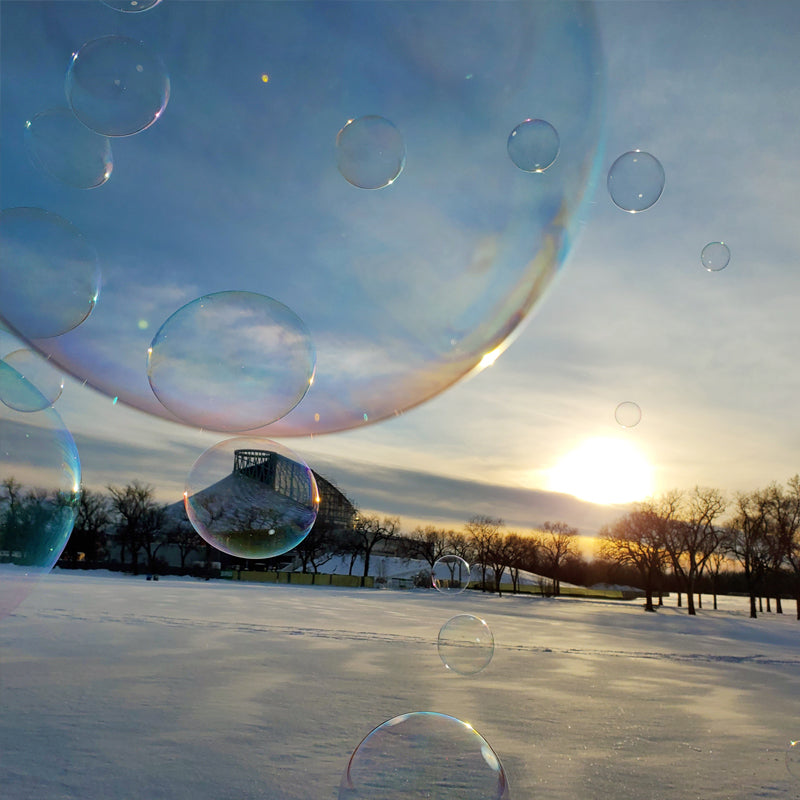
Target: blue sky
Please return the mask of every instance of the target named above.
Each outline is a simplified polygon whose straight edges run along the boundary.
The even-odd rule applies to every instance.
[[[305,434],[281,439],[368,510],[455,526],[477,512],[499,516],[518,529],[559,517],[590,533],[620,512],[552,492],[552,469],[570,452],[598,436],[634,448],[650,469],[606,461],[591,482],[623,489],[646,470],[652,491],[707,485],[732,493],[787,479],[798,470],[797,374],[798,218],[800,163],[793,146],[800,117],[795,55],[800,11],[794,2],[601,2],[564,11],[547,4],[494,4],[491,18],[476,4],[444,4],[430,17],[420,4],[386,4],[366,22],[352,6],[295,4],[287,17],[270,17],[276,4],[165,2],[142,15],[122,15],[99,3],[2,2],[1,206],[38,206],[66,217],[94,243],[103,270],[103,289],[92,317],[60,342],[39,342],[111,396],[105,397],[70,379],[56,407],[77,441],[88,486],[145,479],[168,501],[179,497],[193,460],[220,437],[111,403],[116,393],[158,410],[140,361],[159,325],[177,308],[203,294],[231,289],[261,291],[296,309],[316,336],[318,380],[287,422]],[[106,185],[85,192],[61,185],[34,169],[22,148],[23,119],[63,101],[63,81],[72,51],[107,33],[137,37],[159,53],[170,73],[170,103],[153,126],[134,136],[113,138],[114,170]],[[405,134],[406,169],[391,186],[375,191],[355,190],[335,170],[332,141],[349,117],[384,114]],[[618,155],[637,148],[655,154],[667,178],[659,203],[643,213],[627,215],[612,204],[604,175]],[[503,152],[505,135],[526,116],[549,118],[561,133],[562,150],[553,168],[538,176],[517,171]],[[395,415],[466,371],[512,328],[537,292],[543,295],[496,363],[417,407]],[[699,261],[703,245],[720,239],[730,245],[731,262],[723,272],[706,272]],[[624,400],[639,404],[643,420],[628,430],[615,423],[614,408]],[[357,429],[311,437],[315,412]],[[572,249],[548,290],[560,246]],[[360,43],[342,51],[330,42]]]

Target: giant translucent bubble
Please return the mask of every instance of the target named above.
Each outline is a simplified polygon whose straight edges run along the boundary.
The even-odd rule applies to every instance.
[[[27,45],[3,55],[4,118],[24,120],[31,110],[16,86],[52,90],[52,64],[64,55],[57,31],[68,31],[71,47],[95,40],[73,63],[73,80],[79,67],[125,66],[125,77],[86,83],[88,95],[72,93],[73,106],[88,125],[113,136],[139,126],[139,118],[117,125],[139,80],[154,74],[138,56],[157,53],[170,76],[172,99],[159,123],[122,141],[115,155],[115,175],[102,192],[74,193],[52,208],[71,219],[97,247],[104,270],[104,294],[90,318],[66,335],[35,344],[69,372],[118,400],[171,420],[179,418],[151,392],[145,357],[155,331],[177,309],[201,296],[228,291],[251,292],[278,299],[305,321],[318,354],[314,382],[302,401],[283,418],[255,430],[274,437],[343,430],[390,417],[435,396],[503,350],[544,295],[567,258],[584,197],[596,174],[601,110],[602,63],[592,5],[582,2],[341,2],[325,4],[223,0],[201,4],[163,2],[152,14],[115,14],[116,36],[143,42],[143,49],[118,39],[98,39],[96,4],[52,4],[46,28],[38,14],[15,8],[15,32]],[[525,120],[546,120],[558,134],[558,158],[542,173],[523,171],[509,158],[508,133]],[[385,137],[367,137],[366,155],[344,165],[336,137],[351,121],[385,119],[400,135],[384,174]],[[27,174],[15,167],[17,142],[2,142],[4,204],[28,204]],[[156,93],[144,120],[155,114],[162,95]],[[110,120],[99,125],[88,117],[109,112]]]
[[[66,545],[76,516],[80,485],[80,466],[75,442],[52,407],[33,413],[20,412],[0,403],[0,619],[19,605],[40,578],[50,571]],[[41,405],[38,389],[9,365],[0,360],[0,399],[9,391],[17,398],[27,395],[27,405]]]
[[[412,800],[416,798],[435,798],[439,800],[506,800],[510,797],[508,783],[504,768],[491,746],[470,724],[451,716],[433,712],[412,712],[392,718],[373,729],[353,751],[340,783],[339,800]]]

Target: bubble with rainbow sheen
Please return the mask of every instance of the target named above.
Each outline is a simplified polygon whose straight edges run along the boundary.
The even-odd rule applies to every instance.
[[[435,561],[431,571],[431,582],[434,589],[445,594],[458,594],[466,590],[470,581],[470,567],[466,560],[456,554],[445,554]]]
[[[472,725],[455,717],[433,711],[417,711],[393,717],[374,728],[359,744],[352,753],[340,781],[338,800],[411,800],[429,798],[440,800],[508,800],[510,796],[508,778],[500,759],[489,743]]]
[[[68,102],[78,120],[93,131],[104,136],[118,137],[136,134],[149,127],[159,118],[166,108],[170,93],[170,80],[163,62],[141,42],[124,36],[108,35],[87,42],[74,53],[67,72],[65,88]]]
[[[181,307],[164,322],[153,338],[147,356],[147,377],[157,399],[181,420],[206,429],[231,432],[247,431],[270,423],[284,416],[302,400],[314,379],[315,352],[310,333],[304,322],[289,308],[273,298],[252,292],[229,291],[203,296]]]
[[[308,534],[316,519],[320,500],[313,472],[301,458],[285,445],[263,438],[237,437],[220,442],[208,449],[196,460],[187,477],[184,500],[187,516],[198,534],[208,543],[227,554],[248,559],[262,559],[280,555],[296,547]]]
[[[100,289],[100,271],[96,251],[83,234],[70,222],[57,214],[35,207],[17,207],[0,210],[0,314],[9,327],[28,340],[57,337],[72,330],[85,321],[95,307]]]
[[[35,115],[25,122],[25,146],[30,160],[37,169],[65,185],[80,189],[97,188],[107,182],[113,172],[113,156],[110,141],[107,137],[96,133],[83,125],[68,108],[54,108]]]
[[[482,619],[470,614],[461,614],[453,617],[442,626],[439,633],[437,645],[440,658],[447,669],[462,675],[472,675],[481,671],[492,661],[495,646],[493,634],[487,623]]]
[[[439,395],[503,349],[546,295],[568,255],[580,224],[579,211],[595,181],[603,110],[603,57],[592,3],[369,3],[341,0],[329,14],[308,3],[206,3],[198,15],[191,4],[171,3],[140,16],[113,12],[97,3],[93,14],[121,25],[159,28],[145,43],[184,82],[179,105],[170,100],[157,124],[125,142],[113,142],[117,164],[103,196],[110,201],[80,212],[91,224],[109,271],[103,307],[65,341],[35,343],[66,371],[121,402],[173,421],[176,415],[159,401],[137,366],[153,335],[137,336],[137,320],[148,320],[152,332],[184,302],[222,290],[246,290],[277,299],[292,309],[312,330],[318,366],[306,397],[286,415],[252,430],[270,438],[328,433],[381,422]],[[377,190],[357,189],[338,171],[335,139],[348,120],[377,115],[393,124],[406,145],[405,167],[392,184]],[[557,128],[561,145],[557,162],[541,177],[514,168],[507,151],[508,132],[530,114],[532,101]],[[60,57],[48,38],[35,58],[17,50],[4,59],[4,82],[27,86],[32,63]],[[112,80],[86,86],[86,111],[104,115],[132,95]],[[41,27],[41,15],[21,11],[14,31],[23,36]],[[119,180],[119,145],[135,159],[124,165],[141,180]],[[5,158],[27,157],[20,142],[3,142]],[[80,50],[72,68],[76,88],[84,55]],[[55,10],[54,26],[74,16]],[[109,130],[107,136],[140,127],[139,123]],[[247,37],[219,35],[224,31],[251,31]],[[162,91],[150,107],[161,107]]]
[[[0,403],[0,619],[12,612],[55,564],[67,543],[76,518],[80,492],[81,469],[75,442],[55,409],[47,408],[34,413],[17,411]],[[42,403],[41,394],[36,387],[5,362],[0,361],[0,394],[12,387],[16,397],[28,394],[27,405]]]
[[[60,398],[64,385],[63,376],[53,365],[36,351],[26,348],[18,348],[3,357],[3,361],[14,369],[24,378],[25,382],[14,379],[4,381],[0,387],[0,401],[15,410],[25,412],[36,412],[53,405]],[[26,387],[29,382],[39,391],[33,392]]]

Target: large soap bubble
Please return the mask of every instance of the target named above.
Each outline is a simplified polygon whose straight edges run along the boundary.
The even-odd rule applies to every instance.
[[[75,442],[52,407],[35,413],[18,412],[0,403],[0,618],[11,612],[25,597],[39,579],[50,571],[66,545],[76,516],[80,485],[80,466]],[[0,394],[12,390],[16,397],[28,394],[28,405],[36,405],[41,399],[37,388],[5,362],[0,361]]]
[[[409,800],[427,798],[439,800],[507,800],[510,796],[506,774],[498,756],[487,741],[469,724],[457,718],[436,712],[412,712],[392,718],[373,729],[353,751],[340,783],[338,800]]]
[[[156,334],[148,351],[148,377],[154,393],[162,403],[182,420],[211,430],[240,431],[256,428],[281,418],[301,401],[313,380],[315,356],[308,329],[292,310],[272,298],[255,293],[230,291],[204,296],[185,305],[167,319]]]
[[[68,108],[54,108],[37,114],[25,122],[25,143],[30,160],[41,171],[64,184],[81,189],[95,188],[104,184],[110,178],[113,168],[113,157],[109,139],[94,132],[81,123]]]
[[[447,554],[436,560],[431,571],[431,580],[433,588],[442,593],[449,594],[457,594],[466,590],[470,581],[470,567],[464,558],[453,554]]]
[[[607,177],[607,187],[612,200],[621,209],[630,213],[637,213],[648,209],[654,205],[661,196],[665,183],[665,173],[660,161],[651,154],[640,150],[635,150],[624,153],[616,159],[609,170]]]
[[[339,132],[336,139],[338,169],[346,180],[356,187],[370,189],[382,188],[394,182],[402,170],[405,163],[406,154],[404,141],[401,133],[390,121],[376,115],[369,115],[355,120],[349,120]]]
[[[34,339],[59,336],[80,325],[91,313],[97,301],[100,284],[100,274],[96,252],[81,232],[59,215],[37,208],[18,207],[0,211],[0,315],[8,325],[25,338]]]
[[[259,559],[280,555],[295,547],[305,538],[315,521],[320,500],[314,475],[302,459],[288,448],[276,442],[260,438],[238,437],[221,442],[205,451],[196,461],[187,478],[184,498],[188,517],[198,534],[207,542],[223,552],[242,558]]]
[[[85,43],[73,56],[66,78],[66,93],[68,101],[77,118],[90,129],[106,136],[125,136],[137,133],[152,125],[164,111],[169,98],[170,82],[163,62],[142,43],[124,36],[105,36]]]
[[[30,412],[40,411],[54,404],[61,395],[64,385],[63,375],[36,351],[26,348],[19,348],[5,355],[2,360],[20,374],[25,380],[5,380],[0,388],[0,401],[17,411]],[[31,383],[38,391],[31,391],[29,387]]]
[[[480,672],[489,664],[494,654],[494,637],[487,623],[474,615],[460,614],[447,621],[440,629],[437,645],[439,655],[446,668],[462,675],[470,675]]]
[[[344,2],[203,3],[168,3],[137,21],[118,14],[119,23],[140,24],[146,51],[160,55],[178,92],[157,126],[124,141],[125,161],[117,151],[114,177],[104,192],[77,195],[72,219],[102,251],[104,296],[89,321],[58,340],[35,343],[71,374],[124,403],[171,420],[176,417],[150,390],[144,356],[155,331],[177,308],[199,297],[232,289],[278,298],[307,324],[318,356],[314,382],[302,402],[282,418],[253,430],[270,438],[345,430],[388,418],[434,397],[502,352],[546,293],[569,253],[584,199],[599,170],[596,157],[602,114],[602,59],[592,3],[528,3]],[[348,120],[388,120],[402,136],[406,165],[392,185],[374,191],[356,188],[341,174],[335,139]],[[133,85],[121,92],[113,76],[79,83],[79,68],[96,48],[133,53],[131,78],[138,82],[138,47],[111,36],[79,50],[71,70],[73,108],[86,125],[116,136],[143,124],[116,125],[116,104],[132,97]],[[28,45],[3,55],[2,85],[49,86],[40,52],[56,49],[41,30],[41,16],[18,11],[14,30]],[[558,131],[558,160],[539,176],[522,171],[508,156],[508,133],[534,114]],[[96,30],[96,19],[80,4],[53,4],[48,30]],[[9,92],[5,113],[31,113]],[[2,165],[13,164],[15,144],[3,141]],[[143,120],[148,121],[163,103],[158,90]],[[113,124],[98,124],[89,118],[108,114]]]

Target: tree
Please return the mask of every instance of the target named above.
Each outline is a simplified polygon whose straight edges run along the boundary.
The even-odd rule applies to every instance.
[[[154,499],[154,488],[135,481],[123,487],[108,486],[111,497],[111,506],[117,516],[117,538],[122,548],[126,548],[131,552],[133,572],[138,572],[138,552],[144,550],[148,560],[148,568],[153,572],[157,552],[166,541],[163,530],[166,519],[166,507],[156,503]]]
[[[600,550],[600,556],[621,565],[633,566],[637,571],[645,591],[645,611],[654,613],[653,592],[662,579],[667,556],[664,546],[665,528],[668,523],[651,507],[640,505],[637,509],[627,514],[615,522],[612,526],[602,528],[600,534],[603,540]]]
[[[489,564],[489,556],[490,550],[495,544],[500,535],[500,529],[503,524],[503,520],[481,515],[475,515],[464,525],[466,537],[472,547],[473,557],[480,566],[481,572],[481,590],[486,591],[486,571]]]
[[[750,602],[750,618],[757,618],[756,603],[756,589],[765,567],[767,555],[766,531],[768,512],[768,496],[763,490],[747,493],[739,493],[735,500],[735,511],[723,540],[728,550],[742,566]]]
[[[295,547],[292,552],[300,559],[302,573],[307,573],[309,565],[316,574],[320,567],[334,557],[336,548],[335,538],[336,532],[335,526],[331,523],[322,522],[318,518],[309,532]]]
[[[71,535],[65,548],[65,552],[73,563],[79,560],[78,553],[83,553],[86,561],[95,562],[101,559],[104,555],[108,528],[111,522],[111,516],[107,497],[98,492],[82,489],[79,498],[76,518]]]
[[[382,521],[376,516],[358,516],[353,527],[355,539],[359,546],[359,550],[364,559],[364,566],[363,575],[366,579],[369,573],[370,558],[374,549],[379,543],[395,539],[399,535],[400,527],[399,518],[393,518],[385,517]]]
[[[424,559],[432,569],[434,565],[442,556],[453,553],[450,543],[454,534],[452,530],[446,530],[430,525],[423,527],[417,527],[409,537],[407,551],[410,557]]]
[[[186,567],[186,559],[191,552],[197,552],[210,547],[197,533],[187,518],[174,518],[167,521],[165,527],[166,543],[178,549],[180,560],[180,567],[183,571]],[[210,562],[211,558],[206,558],[206,562]]]
[[[562,567],[568,556],[576,554],[577,550],[575,539],[578,534],[578,529],[559,521],[552,523],[548,521],[542,527],[541,545],[546,563],[550,571],[553,582],[553,592],[557,597],[560,593],[560,576]]]
[[[506,545],[508,556],[508,566],[511,579],[513,592],[518,592],[520,583],[520,570],[526,570],[532,572],[536,572],[538,568],[539,552],[538,538],[533,535],[524,535],[513,532],[506,535]]]

